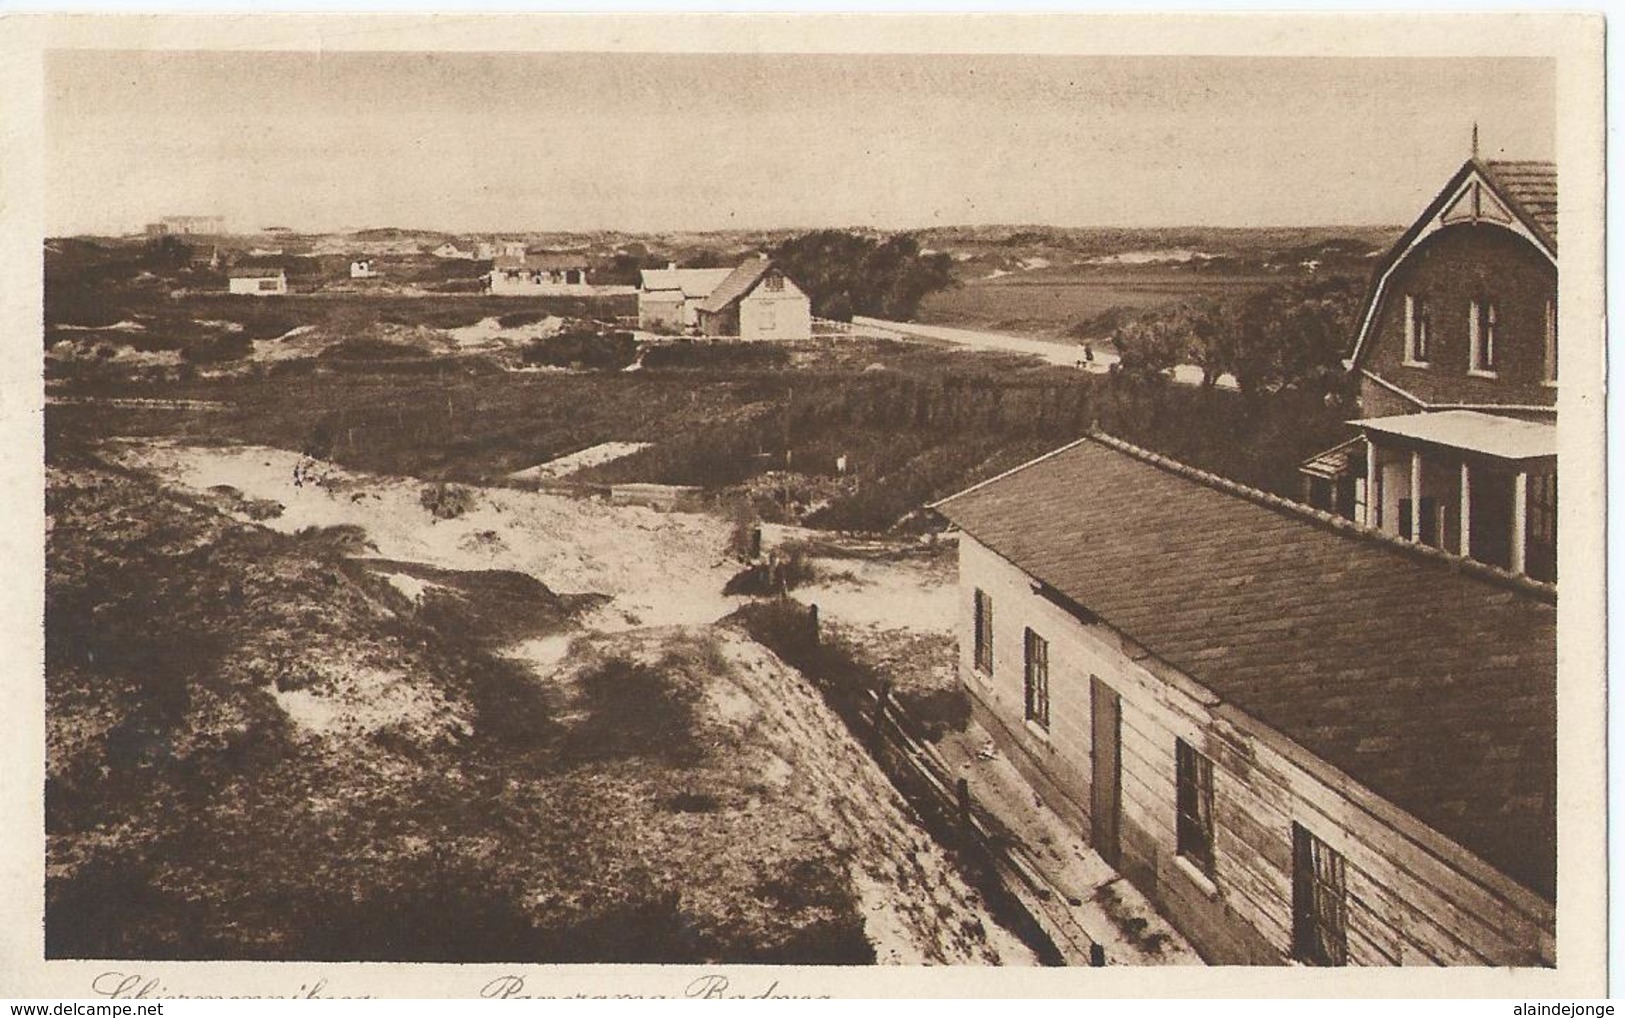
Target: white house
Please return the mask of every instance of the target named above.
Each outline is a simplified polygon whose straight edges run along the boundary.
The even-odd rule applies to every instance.
[[[681,332],[698,327],[699,305],[733,274],[733,269],[721,268],[680,269],[671,264],[664,269],[642,270],[638,295],[639,326],[647,331]]]
[[[228,273],[228,291],[233,294],[255,295],[262,296],[288,294],[288,286],[286,272],[280,267],[266,267],[240,266],[231,269]]]
[[[588,279],[588,265],[585,257],[566,253],[542,252],[535,254],[502,254],[493,259],[493,267],[486,277],[489,293],[501,295],[588,295],[596,292]]]
[[[744,263],[734,270],[699,305],[697,311],[699,329],[703,335],[753,340],[804,339],[811,337],[810,298],[768,258],[760,257]]]
[[[350,262],[350,278],[355,279],[369,279],[378,277],[381,273],[375,268],[374,262],[370,259],[361,259]]]

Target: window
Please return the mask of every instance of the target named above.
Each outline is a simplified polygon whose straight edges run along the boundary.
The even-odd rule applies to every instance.
[[[776,309],[771,303],[759,308],[758,319],[758,326],[761,331],[766,332],[776,331]]]
[[[257,282],[258,290],[264,292],[274,292],[278,290],[280,285],[280,280],[276,278],[260,278]]]
[[[769,274],[763,281],[764,289],[771,292],[779,292],[784,290],[784,277],[777,274]]]
[[[1497,308],[1493,302],[1474,300],[1469,306],[1470,371],[1489,374],[1495,372],[1498,366],[1497,338]]]
[[[1429,361],[1431,339],[1426,306],[1424,299],[1414,295],[1407,295],[1405,299],[1405,359],[1408,363],[1424,365]]]
[[[1204,874],[1211,877],[1214,871],[1214,836],[1212,812],[1213,778],[1211,761],[1182,740],[1176,740],[1176,765],[1177,853],[1191,862]]]
[[[1544,381],[1554,384],[1558,379],[1558,361],[1557,310],[1554,300],[1548,300],[1545,305],[1544,351]]]
[[[993,604],[990,596],[978,588],[974,594],[974,668],[991,677],[993,671]]]
[[[1293,954],[1298,960],[1310,965],[1339,966],[1347,964],[1347,922],[1344,860],[1340,855],[1298,823],[1292,826],[1293,846]]]
[[[1026,629],[1024,654],[1025,662],[1025,717],[1047,731],[1050,723],[1048,652],[1048,642],[1030,629]]]

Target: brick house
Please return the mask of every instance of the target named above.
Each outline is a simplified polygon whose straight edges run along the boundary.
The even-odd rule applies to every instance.
[[[959,671],[978,718],[1049,806],[1078,826],[1104,858],[1147,894],[1210,963],[1549,965],[1555,964],[1556,588],[1255,491],[1097,434],[935,504],[960,531]]]
[[[1362,411],[1357,437],[1303,463],[1307,502],[1414,542],[1442,548],[1542,580],[1555,581],[1557,493],[1556,401],[1558,366],[1556,169],[1550,163],[1467,160],[1376,268],[1347,366],[1359,375]]]

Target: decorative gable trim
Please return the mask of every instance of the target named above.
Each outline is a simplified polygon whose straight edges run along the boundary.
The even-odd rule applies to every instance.
[[[1556,248],[1540,227],[1519,210],[1517,204],[1501,192],[1488,172],[1475,160],[1468,160],[1390,252],[1367,301],[1353,352],[1345,363],[1351,368],[1359,366],[1365,357],[1378,315],[1386,297],[1389,280],[1409,254],[1435,233],[1447,227],[1464,223],[1493,225],[1509,230],[1529,242],[1557,267]]]

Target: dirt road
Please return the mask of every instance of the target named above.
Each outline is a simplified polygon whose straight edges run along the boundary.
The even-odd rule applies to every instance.
[[[853,325],[877,336],[909,338],[918,337],[940,341],[967,348],[998,351],[1034,356],[1056,366],[1076,367],[1096,373],[1107,373],[1118,361],[1117,354],[1096,348],[1092,360],[1086,360],[1083,346],[1008,334],[884,320],[854,315]],[[1192,363],[1175,366],[1172,373],[1173,380],[1179,384],[1200,385],[1203,376],[1201,368]],[[1225,374],[1216,383],[1220,388],[1235,389],[1237,384],[1232,376]]]

